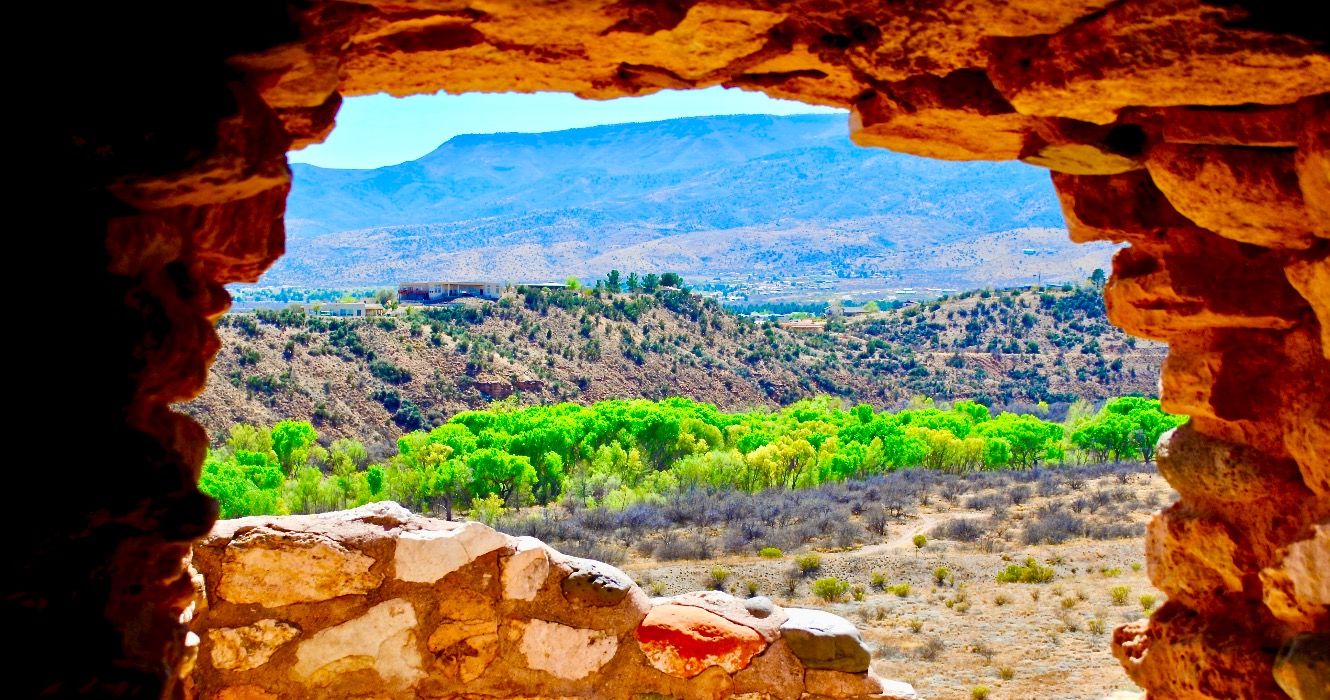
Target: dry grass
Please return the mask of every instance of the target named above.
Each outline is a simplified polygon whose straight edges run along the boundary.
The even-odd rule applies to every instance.
[[[772,561],[753,554],[719,556],[715,559],[666,563],[636,558],[622,564],[640,580],[667,581],[667,595],[692,590],[714,566],[722,565],[731,572],[731,590],[740,597],[748,593],[739,582],[755,581],[782,605],[825,608],[857,623],[874,656],[873,667],[882,677],[912,681],[922,698],[966,699],[977,686],[990,687],[992,698],[1099,700],[1115,691],[1133,689],[1109,651],[1111,629],[1162,603],[1164,597],[1152,588],[1141,565],[1144,544],[1139,537],[1103,540],[1076,538],[1054,545],[1019,545],[1019,525],[1036,517],[1051,501],[1118,485],[1112,475],[1086,479],[1080,490],[1052,496],[1033,495],[1023,506],[1008,507],[1002,524],[1010,538],[993,547],[930,536],[926,549],[915,551],[912,534],[973,512],[942,497],[893,522],[883,544],[867,543],[858,549],[820,552],[816,577],[805,577],[790,558]],[[1012,563],[1023,564],[1028,556],[1056,571],[1052,584],[996,583],[996,574]],[[810,585],[818,577],[835,577],[863,587],[863,599],[826,603],[811,594]],[[1166,503],[1172,493],[1157,474],[1134,475],[1132,488],[1139,499]],[[1127,587],[1142,607],[1113,606],[1106,582]],[[1124,522],[1143,523],[1150,513],[1140,510],[1122,514]],[[936,569],[945,568],[944,586],[937,586]],[[975,495],[995,495],[995,488]]]

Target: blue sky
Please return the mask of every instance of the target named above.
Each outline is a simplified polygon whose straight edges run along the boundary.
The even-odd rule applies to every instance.
[[[647,96],[600,101],[584,100],[565,93],[425,95],[397,99],[383,94],[346,99],[338,113],[336,127],[326,141],[289,154],[290,160],[332,168],[374,168],[412,160],[426,154],[457,134],[513,132],[542,132],[616,123],[641,122],[691,116],[742,114],[778,114],[835,113],[841,110],[770,98],[760,93],[715,87],[688,91],[667,90]]]

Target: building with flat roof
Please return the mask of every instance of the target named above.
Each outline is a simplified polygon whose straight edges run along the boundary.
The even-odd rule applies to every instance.
[[[470,282],[427,281],[423,282],[403,282],[399,284],[398,297],[402,302],[443,303],[466,297],[496,300],[500,297],[503,285],[498,282],[488,282],[484,281]]]

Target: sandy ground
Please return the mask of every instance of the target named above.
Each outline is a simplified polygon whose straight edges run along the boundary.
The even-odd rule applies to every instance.
[[[720,556],[704,561],[662,562],[631,556],[621,567],[653,594],[666,595],[712,586],[712,569],[722,566],[729,574],[722,587],[742,597],[752,588],[784,605],[825,608],[857,623],[873,654],[873,667],[882,676],[911,682],[924,699],[939,700],[970,698],[975,686],[988,686],[991,700],[1022,699],[1102,699],[1117,691],[1136,690],[1110,654],[1112,628],[1145,615],[1139,596],[1149,593],[1161,604],[1165,596],[1150,586],[1144,567],[1143,542],[1140,538],[1094,541],[1080,538],[1060,545],[1024,546],[1009,542],[966,544],[934,538],[920,551],[911,540],[953,517],[979,517],[983,515],[937,501],[894,525],[881,540],[853,550],[820,552],[821,570],[807,578],[793,574],[795,554],[772,560],[749,556]],[[1057,577],[1047,584],[996,583],[996,574],[1012,562],[1023,562],[1028,555],[1054,568]],[[827,603],[809,593],[812,579],[832,575],[864,588],[864,599]],[[1165,501],[1172,492],[1157,473],[1133,476],[1133,491]],[[870,586],[873,571],[882,573],[887,584],[910,583],[910,592],[903,597]],[[1015,520],[1039,507],[1046,499],[1037,498],[1011,510]],[[1115,604],[1109,590],[1122,585],[1130,591],[1124,604]],[[945,566],[953,579],[938,586],[934,571]],[[1133,522],[1144,522],[1150,516],[1144,511],[1130,515]]]

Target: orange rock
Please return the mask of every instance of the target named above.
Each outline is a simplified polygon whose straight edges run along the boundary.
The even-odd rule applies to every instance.
[[[1306,249],[1316,240],[1308,221],[1291,151],[1275,149],[1268,150],[1211,146],[1161,144],[1150,150],[1147,165],[1153,180],[1177,210],[1200,226],[1237,241],[1279,249]]]
[[[768,644],[753,629],[734,623],[714,613],[692,606],[666,604],[654,607],[634,632],[640,647],[653,666],[666,673],[683,678],[696,676],[708,667],[718,666],[731,674],[748,666],[752,658],[764,650]]]
[[[1290,106],[1277,106],[1247,105],[1242,107],[1221,109],[1198,107],[1169,108],[1158,110],[1152,115],[1160,121],[1162,140],[1171,143],[1235,146],[1273,147],[1293,147],[1297,145],[1299,127],[1297,110]]]
[[[1153,517],[1146,531],[1146,558],[1151,581],[1173,600],[1205,612],[1216,612],[1227,608],[1230,601],[1225,598],[1243,592],[1245,576],[1254,574],[1256,570],[1245,543],[1233,529],[1218,517],[1192,508],[1185,502],[1179,502]]]
[[[1275,685],[1272,673],[1274,654],[1263,647],[1259,638],[1243,629],[1239,621],[1220,616],[1204,617],[1170,600],[1149,619],[1126,624],[1114,630],[1112,649],[1115,656],[1136,684],[1149,690],[1152,696],[1171,698],[1234,698],[1274,700],[1286,697]]]
[[[851,140],[862,146],[881,147],[922,156],[952,160],[1006,160],[1018,157],[1024,145],[1026,132],[1034,126],[1031,119],[1016,112],[994,88],[982,71],[965,70],[953,72],[943,77],[923,76],[885,86],[856,100],[851,112]]]
[[[1112,122],[1119,110],[1133,106],[1284,104],[1330,89],[1330,58],[1312,41],[1285,35],[1275,39],[1241,28],[1246,13],[1237,7],[1223,8],[1193,0],[1116,3],[1098,15],[1051,35],[991,40],[989,71],[994,83],[1021,113],[1065,117],[1103,124]]]

